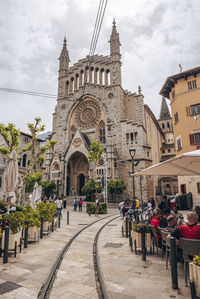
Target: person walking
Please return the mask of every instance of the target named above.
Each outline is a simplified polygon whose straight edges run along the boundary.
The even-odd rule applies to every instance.
[[[77,207],[78,203],[77,199],[75,196],[73,203],[73,212],[76,212],[77,211]]]
[[[82,212],[82,208],[83,202],[82,198],[80,196],[78,204],[79,208],[79,212]]]
[[[57,211],[57,216],[59,216],[59,214],[61,218],[62,216],[62,201],[60,197],[58,197],[55,202],[56,207]]]
[[[95,216],[97,216],[99,212],[99,204],[100,198],[97,198],[95,202]]]

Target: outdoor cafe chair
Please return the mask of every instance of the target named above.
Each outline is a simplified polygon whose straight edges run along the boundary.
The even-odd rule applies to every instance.
[[[187,284],[189,269],[189,262],[191,262],[191,260],[189,257],[196,255],[198,255],[200,252],[200,240],[195,239],[191,239],[181,238],[179,239],[180,243],[180,247],[181,247],[183,251],[184,265],[185,285],[188,286]]]
[[[163,260],[163,255],[164,249],[165,247],[166,257],[166,269],[168,269],[168,264],[170,252],[170,239],[167,239],[167,237],[169,234],[170,233],[163,230],[164,229],[159,228],[161,236],[162,236],[162,247],[161,256]]]
[[[158,254],[159,240],[158,235],[159,231],[152,225],[150,225],[151,233],[151,238],[153,246],[153,254],[154,252],[154,248],[155,244],[157,248],[157,252],[156,254],[158,257]]]

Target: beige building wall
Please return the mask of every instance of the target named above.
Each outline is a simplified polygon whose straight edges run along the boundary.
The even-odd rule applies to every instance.
[[[196,68],[188,70],[178,74],[168,77],[161,90],[160,93],[161,94],[170,100],[171,107],[174,132],[174,138],[176,150],[176,156],[187,152],[196,150],[200,145],[200,67],[196,67]],[[185,189],[186,193],[192,192],[193,196],[193,200],[194,204],[200,204],[200,194],[198,191],[197,185],[200,181],[200,177],[196,176],[186,176],[182,177],[178,176],[179,193]]]

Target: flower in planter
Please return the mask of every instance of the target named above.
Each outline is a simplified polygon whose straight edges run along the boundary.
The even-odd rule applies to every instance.
[[[145,233],[150,233],[150,226],[148,224],[138,223],[140,224],[136,224],[133,226],[133,230],[138,233],[143,233],[147,232]]]
[[[195,265],[200,266],[200,255],[196,255],[193,259]]]

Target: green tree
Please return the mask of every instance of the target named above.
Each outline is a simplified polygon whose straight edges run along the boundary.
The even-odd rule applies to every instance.
[[[38,149],[37,145],[38,135],[45,130],[45,125],[41,125],[41,118],[37,117],[35,119],[35,123],[28,123],[27,125],[32,137],[30,141],[25,148],[22,148],[22,152],[26,152],[29,153],[30,162],[28,166],[29,173],[30,172],[32,172],[41,167],[45,160],[44,156],[45,152],[51,148],[56,144],[56,140],[50,140],[48,141],[48,145],[41,145]]]
[[[37,117],[35,119],[35,123],[28,123],[27,125],[29,130],[32,137],[30,141],[25,148],[22,148],[22,152],[27,152],[29,157],[30,161],[27,168],[27,174],[24,178],[24,180],[26,187],[26,192],[32,192],[35,182],[38,182],[41,186],[41,181],[42,175],[40,172],[41,167],[44,163],[45,159],[44,154],[56,144],[56,140],[49,140],[47,145],[43,145],[37,146],[38,142],[38,135],[45,130],[45,125],[41,125],[41,118]]]
[[[56,191],[56,185],[55,181],[51,180],[49,181],[42,181],[41,183],[43,190],[44,193],[46,197],[49,197],[52,193]]]
[[[112,194],[112,198],[116,198],[116,194],[122,194],[126,188],[126,186],[122,180],[118,179],[114,180],[110,180],[107,185],[107,189],[109,194]]]
[[[101,157],[102,154],[104,150],[103,147],[101,147],[98,141],[94,141],[90,144],[89,149],[89,158],[88,158],[90,162],[94,162],[98,161]]]
[[[12,152],[14,150],[18,151],[18,148],[19,142],[18,138],[20,134],[20,130],[18,129],[16,129],[15,125],[11,123],[10,122],[7,126],[3,124],[0,124],[0,134],[3,138],[5,143],[5,146],[1,146],[0,149],[0,153],[6,160],[7,162],[8,158],[8,154]]]
[[[27,176],[26,181],[25,192],[30,193],[33,191],[34,186],[37,181],[41,186],[42,180],[42,175],[39,171],[35,172],[37,171],[33,171],[32,173]]]
[[[82,192],[87,195],[88,198],[90,198],[90,200],[94,200],[94,195],[97,191],[97,193],[101,193],[102,191],[102,185],[98,183],[93,179],[89,180],[88,180],[85,185],[82,189]]]

